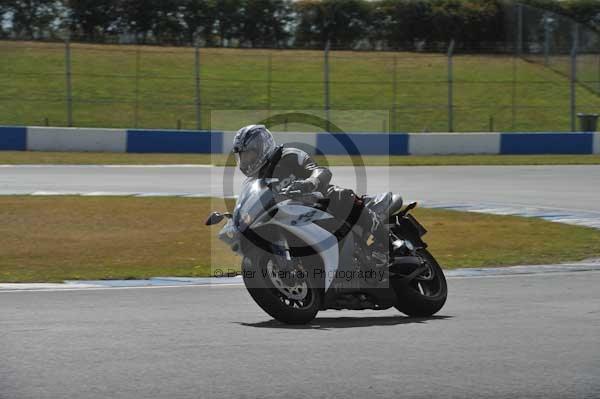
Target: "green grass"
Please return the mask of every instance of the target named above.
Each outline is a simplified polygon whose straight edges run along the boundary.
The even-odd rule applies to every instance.
[[[190,48],[141,46],[129,46],[72,44],[73,117],[75,126],[117,127],[175,128],[179,119],[183,128],[195,129],[194,74],[194,51]],[[447,61],[444,54],[334,51],[330,56],[330,74],[331,120],[346,131],[443,131],[447,131]],[[322,117],[324,90],[323,79],[323,53],[318,51],[227,49],[201,49],[201,101],[203,108],[203,127],[233,130],[241,125],[265,119],[269,105],[274,113],[286,110],[312,110]],[[538,64],[501,55],[457,55],[454,59],[455,131],[488,131],[491,116],[496,131],[524,130],[557,131],[569,129],[569,84],[564,75]],[[41,125],[47,120],[53,126],[66,126],[65,45],[30,42],[3,42],[0,47],[0,124]],[[577,87],[578,111],[588,112],[600,110],[600,97],[582,86]],[[394,63],[397,82],[395,117],[389,111],[394,103],[393,90]],[[310,126],[290,123],[288,130],[315,130]],[[267,84],[270,64],[271,89]],[[517,84],[513,85],[513,65]]]
[[[112,279],[145,278],[156,276],[210,276],[216,268],[239,270],[240,259],[215,238],[220,226],[204,226],[203,221],[210,210],[226,208],[222,200],[178,198],[90,197],[37,197],[8,196],[0,198],[0,254],[0,282],[56,282],[68,279]],[[415,215],[430,230],[426,237],[431,250],[445,268],[554,263],[600,256],[600,231],[588,228],[558,224],[535,219],[417,208]]]
[[[443,155],[421,156],[364,156],[360,158],[344,156],[314,156],[315,160],[321,165],[338,166],[350,166],[360,164],[371,166],[383,165],[402,166],[433,166],[456,165],[573,165],[600,164],[600,155]],[[70,165],[119,164],[126,165],[163,164],[212,164],[221,166],[228,164],[228,156],[223,154],[145,154],[123,153],[63,152],[0,151],[0,164],[59,164]],[[234,162],[230,160],[229,166]]]

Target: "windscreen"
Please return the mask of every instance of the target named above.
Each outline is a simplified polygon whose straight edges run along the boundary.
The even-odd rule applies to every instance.
[[[245,230],[257,217],[274,205],[275,201],[274,194],[263,179],[247,178],[244,182],[234,210],[234,222],[237,228],[241,231]]]

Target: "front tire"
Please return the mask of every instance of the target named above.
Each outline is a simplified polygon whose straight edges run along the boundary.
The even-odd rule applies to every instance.
[[[318,288],[314,279],[306,272],[304,278],[291,285],[281,278],[277,267],[277,263],[272,254],[264,253],[249,256],[244,258],[242,265],[244,283],[253,300],[268,314],[278,321],[289,324],[306,324],[314,319],[320,308],[322,301],[322,289]]]
[[[417,255],[421,257],[426,263],[429,268],[428,272],[409,281],[401,277],[395,277],[391,281],[396,294],[397,300],[395,307],[401,312],[412,317],[426,317],[431,316],[438,312],[445,304],[447,297],[447,283],[442,269],[433,256],[425,249],[417,250]]]

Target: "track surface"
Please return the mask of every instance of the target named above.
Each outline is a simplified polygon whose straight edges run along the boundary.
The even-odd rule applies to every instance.
[[[428,319],[408,319],[394,310],[352,312],[325,311],[310,326],[291,328],[273,321],[255,305],[242,287],[202,287],[93,290],[62,292],[0,293],[0,354],[0,398],[164,398],[299,397],[510,398],[600,398],[600,289],[600,272],[576,272],[506,277],[449,279],[450,300],[438,316]]]
[[[200,287],[112,289],[45,292],[0,292],[0,398],[153,398],[306,397],[515,398],[600,398],[600,272],[574,272],[531,275],[449,279],[450,300],[438,316],[424,321],[405,318],[394,310],[378,312],[324,311],[311,326],[291,329],[273,321],[251,301],[243,287]],[[600,212],[600,166],[419,167],[367,168],[367,192],[394,190],[409,198],[458,203],[491,202],[517,206],[541,206]],[[223,191],[223,168],[181,167],[152,168],[62,167],[0,167],[0,194],[28,194],[39,191],[89,193],[233,194]],[[356,187],[353,168],[334,168],[334,184]]]
[[[388,190],[400,193],[407,198],[425,200],[463,203],[490,202],[508,205],[543,206],[555,208],[569,208],[585,211],[600,211],[600,165],[583,166],[458,166],[436,167],[367,167],[365,192],[374,193]],[[122,193],[208,194],[212,195],[235,194],[240,185],[241,178],[238,172],[234,184],[224,185],[232,190],[224,190],[223,168],[197,167],[116,167],[88,166],[47,166],[35,167],[19,166],[0,168],[0,194],[27,194],[39,191],[89,193],[99,192]],[[333,184],[354,188],[358,187],[356,169],[349,167],[333,167]]]

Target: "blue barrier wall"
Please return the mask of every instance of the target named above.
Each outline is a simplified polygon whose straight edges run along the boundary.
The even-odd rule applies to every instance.
[[[377,133],[318,133],[316,141],[316,151],[318,154],[339,155],[408,155],[408,134],[400,133],[383,134]]]
[[[501,135],[500,150],[500,154],[589,154],[593,153],[593,147],[594,133],[504,133]]]
[[[463,134],[451,133],[311,133],[273,132],[280,144],[292,142],[302,143],[306,152],[329,155],[391,155],[428,154],[600,154],[600,133],[581,132],[541,133],[467,133]],[[148,153],[225,153],[230,151],[234,132],[159,130],[90,129],[80,128],[24,127],[0,126],[0,150],[77,151],[98,151]]]
[[[11,151],[22,151],[27,150],[27,127],[0,127],[0,150]]]
[[[222,151],[222,132],[186,131],[168,131],[146,130],[128,130],[126,151],[134,153],[217,153]]]

